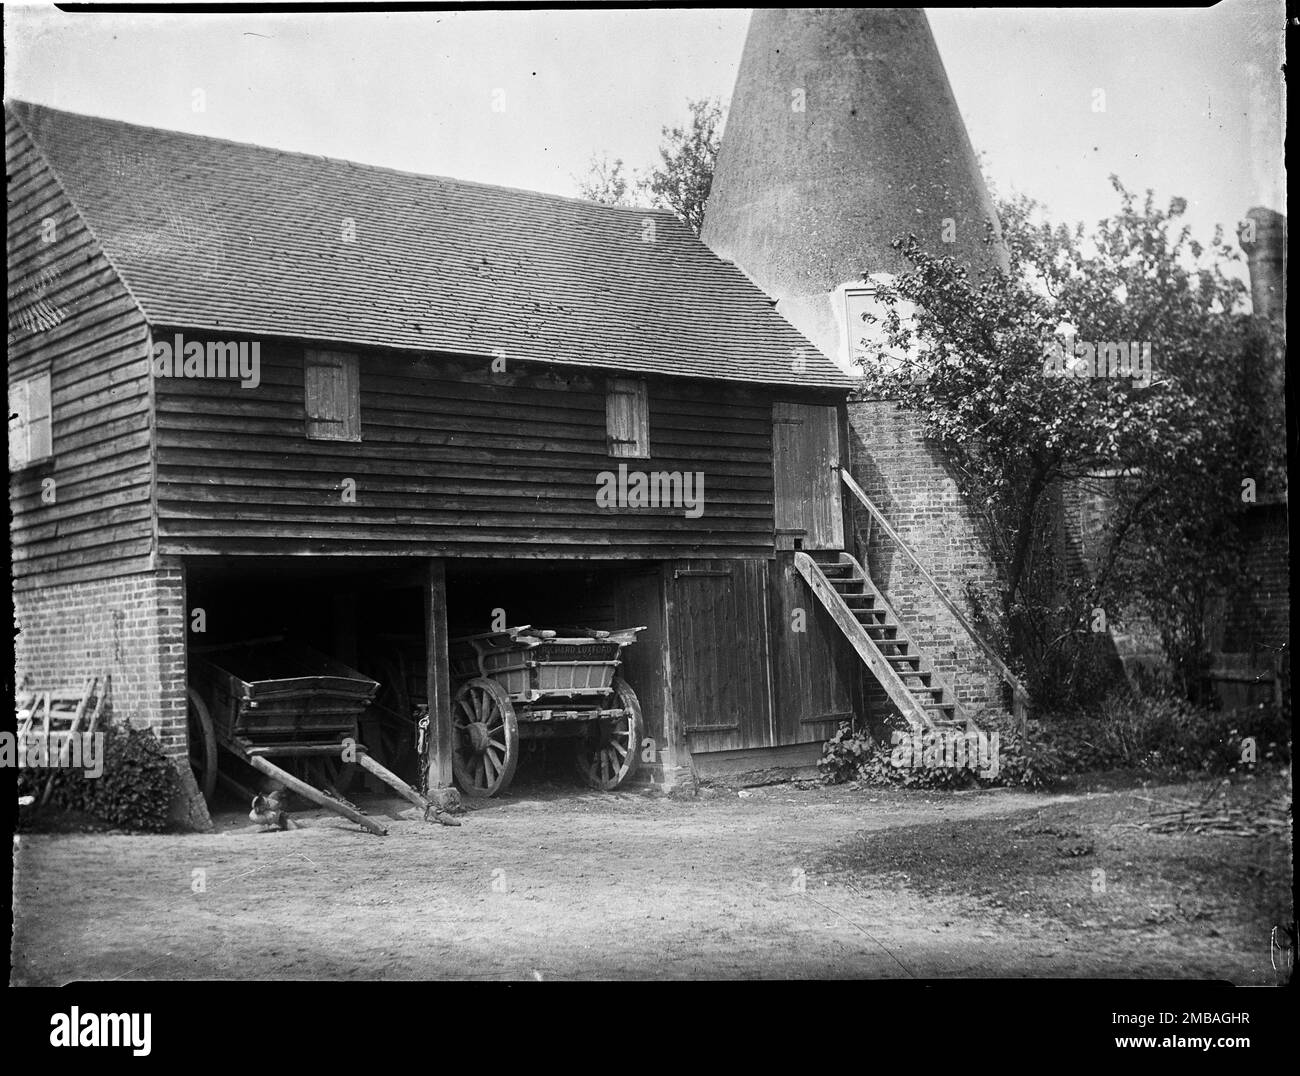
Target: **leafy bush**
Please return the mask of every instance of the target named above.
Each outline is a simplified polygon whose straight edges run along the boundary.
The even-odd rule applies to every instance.
[[[1058,752],[1066,772],[1121,768],[1223,774],[1251,764],[1243,761],[1243,748],[1246,738],[1255,739],[1257,763],[1291,761],[1289,714],[1275,707],[1264,705],[1226,713],[1198,707],[1173,695],[1112,697],[1093,709],[1073,716],[1059,716],[1037,723],[1037,733]]]
[[[874,741],[867,734],[854,732],[850,723],[844,722],[838,726],[836,733],[824,744],[824,753],[818,764],[828,783],[842,783],[858,777],[860,769],[873,755],[876,749]]]
[[[962,767],[912,766],[894,764],[892,745],[865,732],[855,732],[848,723],[843,723],[824,747],[824,757],[818,762],[828,784],[856,780],[875,786],[934,788],[961,788],[1007,784],[1003,777],[981,777],[975,769]],[[999,749],[999,757],[1005,766],[1006,748]],[[895,730],[891,727],[885,730],[886,737]],[[899,725],[898,730],[908,735],[904,726]]]
[[[170,808],[179,791],[179,783],[175,769],[152,730],[136,728],[127,723],[104,728],[103,771],[98,778],[88,778],[78,769],[26,770],[20,774],[20,792],[40,796],[52,771],[55,777],[50,803],[61,808],[83,812],[115,826],[133,830],[160,831],[167,827]]]
[[[1004,721],[990,724],[987,731],[999,733],[999,764],[996,776],[982,776],[975,769],[931,766],[902,767],[891,764],[891,746],[843,723],[826,745],[819,766],[829,784],[857,780],[876,786],[943,788],[1009,786],[1033,788],[1052,787],[1069,775],[1091,771],[1121,769],[1155,772],[1225,774],[1263,764],[1291,762],[1289,713],[1267,705],[1233,712],[1219,712],[1197,707],[1174,696],[1111,698],[1090,712],[1053,716],[1029,723],[1026,736]],[[1255,741],[1255,762],[1243,760],[1246,738]]]

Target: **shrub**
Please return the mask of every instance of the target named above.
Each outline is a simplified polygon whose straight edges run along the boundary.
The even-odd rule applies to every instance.
[[[977,769],[966,767],[894,766],[892,745],[862,732],[855,732],[846,722],[826,744],[819,765],[828,783],[840,783],[850,780],[858,780],[874,786],[884,786],[950,789],[1007,785],[1023,785],[1035,787],[1050,783],[1059,776],[1050,751],[1041,745],[1026,746],[1017,736],[999,728],[999,771],[996,776],[981,776]],[[885,735],[891,735],[895,728],[886,727]]]
[[[1153,772],[1224,774],[1268,764],[1291,762],[1289,713],[1267,705],[1229,713],[1203,709],[1173,695],[1149,696],[1128,695],[1110,698],[1089,712],[1052,715],[1030,722],[1024,736],[1005,720],[982,724],[999,735],[999,766],[997,776],[982,776],[970,768],[898,767],[891,764],[891,746],[843,723],[826,745],[819,765],[829,784],[858,779],[872,785],[935,788],[1009,786],[1039,788],[1054,786],[1069,775],[1091,771],[1123,769]],[[1243,759],[1246,738],[1255,740],[1255,762]]]

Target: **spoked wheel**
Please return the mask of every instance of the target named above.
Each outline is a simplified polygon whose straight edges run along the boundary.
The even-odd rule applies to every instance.
[[[194,688],[188,688],[188,724],[189,762],[199,789],[206,803],[211,806],[214,797],[217,780],[218,766],[217,746],[214,727],[208,707]]]
[[[416,774],[416,726],[412,717],[413,707],[405,682],[403,668],[400,660],[384,663],[376,677],[382,685],[377,696],[369,707],[365,742],[379,762],[403,778],[410,780]]]
[[[453,771],[457,783],[467,795],[478,798],[490,797],[508,787],[515,773],[520,753],[519,730],[513,706],[505,690],[492,679],[478,678],[465,683],[458,691],[453,702]]]
[[[304,773],[298,775],[312,785],[332,790],[340,795],[345,795],[351,786],[359,768],[359,764],[354,761],[345,763],[339,755],[310,756],[302,760]]]
[[[624,711],[624,716],[616,719],[608,718],[593,722],[589,733],[577,743],[577,768],[590,787],[602,790],[613,790],[635,773],[638,766],[643,723],[639,700],[630,686],[620,679],[615,679],[614,686],[616,707]]]

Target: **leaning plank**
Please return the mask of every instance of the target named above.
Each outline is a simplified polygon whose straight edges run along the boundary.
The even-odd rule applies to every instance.
[[[358,750],[357,755],[357,760],[361,766],[397,791],[403,798],[427,811],[433,805],[415,789],[375,760],[366,751]]]
[[[342,815],[378,835],[383,836],[387,835],[387,829],[357,810],[333,799],[278,767],[262,756],[247,756],[247,761],[255,768],[285,785],[288,788],[314,803]]]
[[[95,731],[99,721],[105,710],[108,698],[111,681],[111,674],[106,673],[103,677],[103,683],[87,728],[87,733],[92,735]]]
[[[87,708],[90,700],[96,693],[99,681],[98,677],[92,677],[87,683],[69,727],[69,739],[61,745],[59,759],[60,765],[65,764],[66,757],[71,748],[71,736],[79,732],[82,722],[86,715]]]

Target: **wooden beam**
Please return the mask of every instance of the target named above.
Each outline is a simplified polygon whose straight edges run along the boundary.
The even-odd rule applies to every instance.
[[[674,618],[676,576],[673,563],[665,561],[660,564],[660,590],[662,631],[660,640],[663,675],[663,743],[660,750],[667,756],[663,770],[666,781],[673,787],[689,773],[689,757],[684,722],[679,715],[673,665],[673,648],[676,642],[677,627]]]
[[[357,761],[361,766],[398,792],[402,797],[417,806],[428,811],[432,805],[429,800],[422,796],[399,777],[377,762],[367,752],[359,751],[357,755]]]
[[[339,801],[329,797],[305,782],[300,780],[261,756],[247,756],[246,761],[255,768],[317,805],[340,814],[379,836],[387,836],[387,829],[359,811]]]
[[[430,743],[427,785],[429,789],[450,787],[453,782],[452,760],[453,738],[445,576],[445,562],[441,559],[429,559],[424,589],[426,662],[427,670],[427,694],[430,722],[429,732]]]

